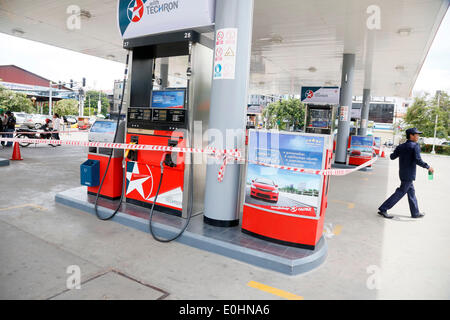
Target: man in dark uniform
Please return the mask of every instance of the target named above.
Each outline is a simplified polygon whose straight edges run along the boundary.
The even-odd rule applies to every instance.
[[[6,136],[8,138],[13,138],[13,132],[15,131],[16,119],[14,115],[11,111],[7,110],[5,114],[6,114],[7,118],[5,128],[5,132],[9,132],[11,133],[7,133]],[[9,141],[8,143],[7,141],[6,147],[11,147],[13,144],[13,142]]]
[[[399,173],[401,184],[396,190],[379,208],[379,214],[389,219],[394,218],[386,212],[390,209],[406,194],[407,194],[411,214],[412,218],[420,218],[424,217],[424,214],[419,212],[417,200],[415,196],[415,191],[413,183],[416,177],[416,164],[429,170],[432,174],[435,170],[422,160],[420,154],[420,148],[417,142],[419,140],[419,136],[422,132],[418,131],[417,128],[411,128],[406,130],[407,141],[404,143],[399,145],[390,156],[391,160],[399,159]]]

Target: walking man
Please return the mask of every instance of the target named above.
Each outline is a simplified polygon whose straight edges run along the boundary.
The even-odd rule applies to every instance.
[[[413,183],[416,177],[416,164],[429,170],[432,174],[435,170],[422,160],[420,154],[420,148],[417,142],[419,140],[419,136],[422,132],[418,131],[417,128],[411,128],[406,130],[407,141],[404,143],[399,145],[390,156],[391,160],[399,159],[399,173],[401,184],[396,190],[379,208],[379,214],[386,218],[390,219],[394,217],[387,213],[387,210],[391,209],[406,193],[407,195],[412,218],[420,218],[424,217],[424,213],[420,213],[419,210],[414,188]]]

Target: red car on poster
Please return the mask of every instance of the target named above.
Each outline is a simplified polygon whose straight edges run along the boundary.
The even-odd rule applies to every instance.
[[[251,197],[265,200],[270,201],[275,203],[278,202],[278,198],[279,194],[278,187],[272,180],[264,178],[258,178],[253,180],[251,185],[250,192]]]

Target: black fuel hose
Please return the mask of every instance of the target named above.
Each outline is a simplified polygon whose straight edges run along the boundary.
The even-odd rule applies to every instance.
[[[189,177],[189,190],[188,209],[187,219],[183,227],[178,234],[171,238],[165,239],[157,237],[153,230],[152,222],[155,204],[159,195],[160,188],[163,180],[164,170],[164,164],[165,152],[160,163],[161,171],[161,175],[160,180],[151,209],[149,217],[149,228],[150,232],[155,240],[161,242],[165,243],[173,241],[177,239],[184,233],[188,226],[190,222],[192,216],[193,206],[193,162],[192,153],[190,153],[190,160],[189,168],[190,172]],[[190,82],[191,64],[191,59],[192,41],[189,44],[188,66],[187,73],[187,80],[186,101],[189,101]]]
[[[117,207],[113,213],[107,217],[103,217],[99,214],[98,209],[98,201],[101,190],[109,168],[113,153],[113,149],[112,148],[109,157],[108,162],[97,193],[95,199],[94,208],[96,216],[101,220],[110,220],[116,215],[120,208],[124,198],[126,181],[126,166],[127,165],[123,164],[123,179],[121,196]],[[118,115],[113,142],[117,141],[116,140],[120,123],[120,117],[122,109],[124,98],[125,93],[126,81],[128,71],[129,59],[129,50],[126,57],[126,64],[124,74],[122,93],[121,100],[119,106]]]
[[[165,152],[160,163],[161,173],[160,179],[153,203],[151,209],[149,217],[149,229],[151,234],[155,240],[161,242],[165,243],[173,241],[177,239],[184,233],[188,226],[190,222],[192,216],[193,204],[193,181],[192,183],[193,177],[193,170],[192,165],[193,167],[192,160],[189,166],[190,166],[189,192],[188,211],[188,215],[185,224],[178,234],[171,238],[165,239],[159,237],[154,233],[152,223],[155,204],[159,195],[160,190],[163,179],[164,173],[164,164]],[[192,152],[191,155],[191,161],[192,159]]]

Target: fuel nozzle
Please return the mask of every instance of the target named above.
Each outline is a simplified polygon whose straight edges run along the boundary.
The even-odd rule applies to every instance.
[[[171,167],[176,167],[176,154],[175,157],[175,161],[174,158],[173,160],[174,156],[172,152],[165,152],[163,156],[164,160],[163,161],[164,165]],[[178,144],[178,140],[169,140],[168,142],[168,146],[171,147],[176,147]]]
[[[167,166],[172,167],[176,167],[176,164],[173,162],[172,158],[172,154],[170,153],[166,153],[164,159],[164,164]]]
[[[125,158],[127,158],[132,161],[137,161],[137,150],[135,150],[127,149],[125,153],[124,159]],[[132,136],[129,144],[138,144],[138,137],[136,136]]]

